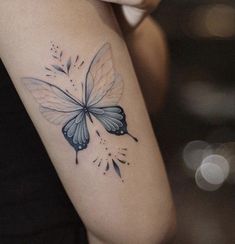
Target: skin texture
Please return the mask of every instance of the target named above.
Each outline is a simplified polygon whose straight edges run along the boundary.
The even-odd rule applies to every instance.
[[[174,222],[174,210],[168,183],[159,149],[155,139],[144,103],[124,40],[110,7],[97,1],[55,0],[48,1],[16,0],[15,1],[0,1],[0,55],[29,114],[46,148],[54,166],[74,206],[87,227],[90,243],[126,243],[130,244],[147,243],[161,243],[166,237]],[[114,172],[104,176],[100,170],[92,164],[92,160],[97,153],[101,153],[94,140],[90,143],[89,148],[79,154],[79,165],[74,164],[74,152],[72,147],[67,143],[58,127],[45,120],[39,111],[38,105],[23,84],[21,78],[27,76],[45,77],[42,71],[44,66],[50,62],[48,51],[51,39],[60,44],[68,55],[79,53],[85,61],[83,68],[78,76],[78,80],[84,80],[89,64],[99,48],[106,42],[111,43],[116,70],[122,75],[125,87],[119,104],[125,109],[128,126],[139,140],[138,144],[126,136],[116,137],[102,131],[113,148],[123,145],[128,148],[128,159],[131,163],[130,167],[123,169],[123,176],[126,182],[121,182]],[[99,124],[89,125],[91,131],[91,138],[94,138],[94,129],[100,129]],[[65,89],[65,85],[62,80],[58,84]],[[10,22],[8,16],[14,16]]]

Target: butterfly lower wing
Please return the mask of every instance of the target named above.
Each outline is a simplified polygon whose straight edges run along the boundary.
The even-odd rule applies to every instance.
[[[121,106],[110,106],[108,107],[99,107],[101,108],[93,107],[89,108],[89,112],[99,120],[100,122],[106,130],[108,132],[115,135],[119,136],[127,134],[132,137],[135,141],[139,141],[128,132],[127,127],[126,116],[124,111]]]
[[[75,150],[77,152],[86,148],[89,142],[90,138],[87,126],[85,111],[81,111],[80,112],[77,116],[73,118],[65,124],[63,128],[62,127],[62,132],[65,138],[69,143]]]

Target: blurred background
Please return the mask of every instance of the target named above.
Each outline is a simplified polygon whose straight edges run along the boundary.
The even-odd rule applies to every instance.
[[[171,66],[168,92],[164,106],[160,114],[152,114],[152,119],[166,165],[172,189],[178,217],[178,228],[176,239],[171,243],[178,244],[226,244],[235,243],[235,193],[234,189],[235,179],[235,73],[235,1],[193,0],[163,0],[153,17],[159,22],[166,34],[170,51]]]

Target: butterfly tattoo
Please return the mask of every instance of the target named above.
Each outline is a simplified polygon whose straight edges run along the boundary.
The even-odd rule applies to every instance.
[[[123,92],[123,82],[121,77],[115,70],[113,61],[111,45],[109,43],[105,43],[99,50],[94,57],[89,66],[86,74],[85,81],[82,85],[82,98],[76,97],[66,90],[64,90],[57,86],[46,81],[40,79],[29,77],[22,78],[25,85],[40,106],[40,112],[47,121],[56,125],[62,125],[62,131],[63,135],[67,141],[74,149],[76,153],[76,164],[78,164],[78,152],[87,148],[90,140],[90,136],[87,124],[89,120],[92,124],[94,118],[99,121],[108,133],[118,136],[127,135],[131,136],[137,143],[138,139],[130,134],[127,129],[126,115],[123,108],[118,104]]]

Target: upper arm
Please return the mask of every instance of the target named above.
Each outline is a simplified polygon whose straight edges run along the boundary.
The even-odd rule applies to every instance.
[[[67,1],[63,0],[41,1],[23,0],[9,1],[5,0],[0,2],[0,51],[2,59],[27,110],[43,142],[59,176],[70,198],[89,231],[108,243],[153,243],[162,240],[169,228],[173,214],[173,207],[169,187],[160,153],[150,123],[126,47],[109,7],[96,1],[74,0]],[[89,99],[93,124],[85,112],[79,117],[81,108]],[[127,131],[138,138],[138,142],[129,136]],[[79,164],[75,164],[75,154],[77,153]],[[105,47],[106,42],[111,45]]]

